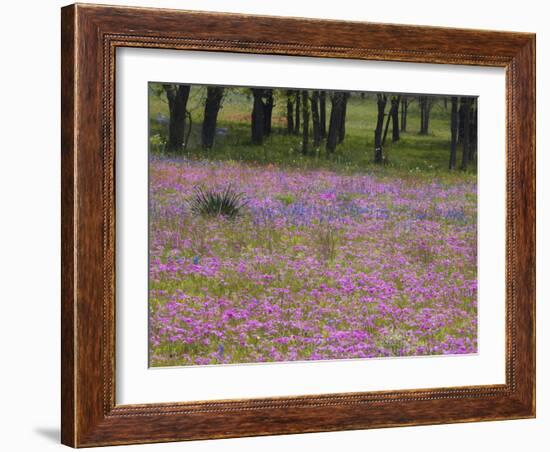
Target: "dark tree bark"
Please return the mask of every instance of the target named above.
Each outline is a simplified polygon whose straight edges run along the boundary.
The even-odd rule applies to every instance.
[[[461,98],[461,108],[464,119],[464,125],[463,123],[465,133],[464,133],[462,145],[463,149],[462,151],[462,155],[461,170],[466,170],[469,162],[470,148],[470,134],[466,132],[470,130],[470,120],[471,98]]]
[[[215,139],[217,119],[224,91],[225,88],[213,86],[207,88],[207,94],[204,112],[204,118],[202,126],[201,137],[203,148],[208,149],[212,148]]]
[[[391,106],[389,111],[384,129],[382,140],[382,148],[384,148],[386,142],[387,134],[389,129],[389,125],[392,118],[392,109]]]
[[[450,151],[449,170],[452,170],[456,168],[456,164],[458,125],[458,97],[452,97],[451,100],[451,138]]]
[[[297,136],[298,135],[300,130],[300,121],[301,123],[300,114],[301,107],[300,98],[300,92],[298,89],[295,93],[296,98],[295,113],[295,123],[294,132]]]
[[[302,115],[303,119],[302,136],[302,152],[304,155],[308,155],[309,137],[309,94],[307,90],[306,91],[302,91],[301,95],[302,101]]]
[[[338,131],[338,144],[340,144],[344,141],[345,135],[345,129],[346,131],[345,125],[347,110],[347,105],[350,94],[348,92],[344,92],[346,93],[343,93],[342,104],[342,113],[340,119],[340,123]]]
[[[463,143],[464,135],[464,110],[462,107],[462,100],[461,103],[459,110],[458,117],[458,134],[457,141],[458,145]]]
[[[183,147],[183,151],[186,151],[192,131],[193,124],[192,115],[190,111],[186,111],[187,120],[187,124]]]
[[[469,144],[470,148],[469,155],[469,161],[474,161],[477,156],[477,103],[476,99],[472,99],[472,103],[470,121],[470,129]]]
[[[382,136],[384,121],[386,102],[387,104],[387,96],[384,94],[377,94],[377,109],[378,113],[376,126],[374,134],[374,162],[378,164],[382,163],[383,159],[382,142]]]
[[[294,112],[293,93],[291,90],[287,90],[286,94],[287,96],[287,133],[289,134],[293,134],[294,132]]]
[[[429,132],[430,115],[434,100],[433,97],[426,96],[426,100],[425,117],[424,123],[425,127],[425,134],[428,134]]]
[[[342,121],[344,98],[344,93],[340,92],[334,92],[331,96],[331,111],[329,123],[329,128],[327,136],[326,145],[327,154],[333,153],[338,143]]]
[[[409,99],[407,97],[403,96],[401,102],[401,127],[400,125],[401,132],[406,132],[407,128],[407,116],[409,103]]]
[[[425,111],[426,105],[425,96],[420,96],[418,100],[419,104],[420,122],[420,127],[419,134],[424,134],[425,132],[425,126],[424,122],[425,118]]]
[[[264,92],[265,101],[264,104],[264,137],[271,135],[272,123],[272,113],[274,104],[273,101],[273,89],[265,89]]]
[[[326,91],[320,91],[319,98],[320,120],[320,137],[325,139],[326,135]]]
[[[190,85],[180,85],[167,84],[163,85],[168,101],[170,115],[169,122],[169,130],[167,147],[169,151],[178,151],[182,150],[184,142],[185,126],[185,120],[186,110],[190,89]]]
[[[399,119],[399,114],[400,96],[393,96],[391,100],[392,114],[392,142],[396,142],[400,140]]]
[[[313,144],[314,148],[319,148],[321,140],[320,125],[319,105],[320,95],[319,91],[313,91],[312,96],[311,103],[313,134]]]
[[[420,120],[421,118],[420,125],[420,135],[427,135],[429,132],[429,127],[430,111],[433,104],[433,100],[428,96],[419,96]]]
[[[263,90],[254,88],[252,89],[253,99],[253,108],[251,117],[251,121],[252,143],[258,145],[263,144],[264,134],[265,119],[264,117],[265,107],[263,99]]]

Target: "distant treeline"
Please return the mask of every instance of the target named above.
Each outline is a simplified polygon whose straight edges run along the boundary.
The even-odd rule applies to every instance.
[[[272,121],[275,98],[286,103],[286,134],[301,136],[301,151],[303,155],[310,155],[312,150],[323,147],[329,157],[346,138],[346,112],[350,96],[375,96],[377,109],[376,124],[374,131],[374,149],[371,148],[374,163],[381,164],[386,161],[385,147],[391,127],[391,142],[400,141],[400,133],[407,131],[410,105],[416,102],[420,123],[419,134],[428,136],[430,129],[430,117],[432,109],[436,102],[441,102],[449,113],[450,121],[449,169],[466,169],[477,157],[478,139],[477,98],[468,96],[440,96],[317,90],[258,88],[234,88],[218,86],[207,86],[203,102],[203,118],[200,137],[201,145],[206,150],[213,147],[216,135],[218,115],[225,96],[233,90],[246,90],[250,97],[250,142],[255,145],[263,145],[264,141],[272,132]],[[191,85],[181,84],[163,84],[158,86],[167,99],[169,111],[166,150],[174,153],[184,149],[188,141],[192,123],[192,116],[188,108]]]

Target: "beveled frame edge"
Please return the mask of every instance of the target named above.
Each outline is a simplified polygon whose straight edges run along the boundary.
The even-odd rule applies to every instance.
[[[62,8],[62,369],[62,443],[75,447],[292,433],[535,417],[535,34],[273,17],[75,4]],[[115,402],[114,319],[114,246],[115,232],[114,189],[114,73],[116,48],[125,46],[308,56],[505,67],[506,71],[507,120],[506,319],[506,381],[505,385],[339,394],[227,401],[116,406]]]

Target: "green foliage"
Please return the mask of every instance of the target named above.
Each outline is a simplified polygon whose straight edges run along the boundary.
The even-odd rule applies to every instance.
[[[149,140],[150,150],[151,152],[156,154],[165,152],[166,143],[166,139],[160,134],[158,133],[153,135],[152,135]]]
[[[233,219],[239,215],[246,204],[243,194],[233,190],[231,186],[228,186],[221,191],[206,190],[201,187],[196,188],[193,197],[189,203],[191,212],[197,215],[215,217],[222,216],[229,219]]]
[[[429,135],[419,135],[420,117],[418,101],[412,100],[408,109],[407,132],[401,132],[399,142],[391,143],[391,129],[384,147],[385,165],[373,164],[374,148],[374,131],[376,123],[376,97],[370,92],[363,97],[358,93],[352,93],[347,107],[345,140],[338,145],[334,154],[326,156],[324,139],[319,149],[312,149],[308,156],[301,153],[301,134],[289,135],[286,130],[286,89],[274,89],[274,105],[272,121],[272,134],[266,137],[262,146],[252,145],[250,118],[252,106],[252,100],[249,88],[229,88],[225,91],[223,103],[218,116],[217,127],[220,132],[216,134],[213,149],[204,150],[201,146],[201,125],[203,116],[205,87],[192,85],[189,104],[193,124],[186,153],[187,158],[243,162],[261,164],[271,164],[287,168],[292,167],[302,170],[309,170],[329,168],[351,173],[372,173],[382,177],[410,177],[425,179],[436,177],[451,181],[473,179],[477,171],[475,162],[471,163],[466,172],[449,173],[448,168],[450,141],[450,104],[446,110],[442,97],[435,98],[430,115]],[[158,114],[168,117],[168,107],[162,90],[150,90],[149,111],[149,135],[154,142],[150,147],[152,153],[162,152],[157,135],[162,139],[167,136],[168,127],[157,120]],[[330,115],[330,101],[327,97],[327,129]]]
[[[295,198],[293,195],[289,194],[282,194],[277,196],[276,195],[276,199],[280,201],[287,206],[295,202]]]

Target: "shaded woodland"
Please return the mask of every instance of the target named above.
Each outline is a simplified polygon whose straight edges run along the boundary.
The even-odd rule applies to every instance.
[[[414,165],[414,150],[423,155],[423,163],[432,159],[425,152],[433,152],[437,168],[442,169],[442,155],[445,153],[446,169],[450,171],[476,170],[478,149],[477,138],[477,98],[471,97],[294,89],[254,88],[165,84],[152,84],[150,86],[150,135],[152,152],[177,153],[191,152],[198,153],[222,151],[229,143],[233,153],[238,146],[246,147],[248,156],[254,158],[253,146],[259,148],[264,160],[269,158],[270,149],[276,153],[283,143],[304,158],[311,157],[354,161],[358,164],[406,166]],[[349,109],[353,109],[353,119],[349,118]],[[400,144],[404,137],[406,144]]]

